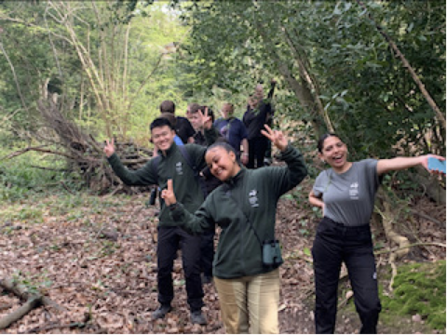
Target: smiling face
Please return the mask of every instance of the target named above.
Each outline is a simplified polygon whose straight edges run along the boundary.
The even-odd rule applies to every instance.
[[[157,146],[159,150],[163,151],[163,152],[169,149],[172,145],[174,141],[175,133],[176,132],[169,127],[170,126],[164,125],[162,126],[153,128],[151,132],[152,133],[152,137],[153,143]]]
[[[221,181],[225,181],[234,176],[240,171],[240,167],[236,159],[234,152],[228,151],[222,147],[218,146],[208,150],[205,156],[205,159],[212,174]]]
[[[347,152],[348,152],[346,144],[341,141],[337,136],[329,136],[324,140],[321,152],[319,153],[319,157],[327,162],[334,170],[341,171],[345,169],[347,163]]]

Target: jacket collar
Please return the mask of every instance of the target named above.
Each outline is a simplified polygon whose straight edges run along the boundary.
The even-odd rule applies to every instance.
[[[247,170],[245,167],[241,166],[241,168],[239,172],[233,177],[223,183],[229,187],[234,187],[242,182]]]
[[[172,146],[171,144],[170,148],[166,151],[166,157],[170,156],[170,155],[178,150],[177,145],[173,140]],[[162,157],[164,157],[162,151],[160,150],[158,150],[158,154]]]

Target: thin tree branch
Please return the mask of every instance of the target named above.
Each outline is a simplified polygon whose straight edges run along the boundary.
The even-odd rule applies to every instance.
[[[404,66],[408,71],[417,85],[430,106],[434,111],[439,121],[442,125],[445,130],[446,128],[446,120],[444,116],[435,102],[416,73],[400,50],[387,33],[385,33],[384,29],[376,23],[374,19],[363,2],[359,0],[356,0],[358,4],[368,12],[369,19],[373,22],[380,34],[384,37],[391,47],[396,53],[401,60]]]

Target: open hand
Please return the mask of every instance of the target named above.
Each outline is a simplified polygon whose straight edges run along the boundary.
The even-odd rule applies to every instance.
[[[212,125],[212,121],[211,116],[208,115],[208,106],[207,108],[206,106],[204,111],[199,110],[198,112],[201,118],[201,122],[204,127],[204,129],[211,129]]]
[[[173,181],[172,179],[168,179],[167,184],[167,188],[162,191],[161,195],[162,199],[164,199],[166,205],[169,206],[177,203],[175,195],[173,188]]]
[[[108,157],[112,156],[115,151],[114,143],[114,139],[112,138],[113,139],[109,142],[108,138],[106,141],[106,144],[104,148],[104,151],[107,157]]]
[[[288,145],[288,141],[285,135],[280,131],[276,130],[272,130],[269,126],[265,124],[264,126],[266,130],[261,130],[261,133],[271,141],[280,151],[284,151]]]

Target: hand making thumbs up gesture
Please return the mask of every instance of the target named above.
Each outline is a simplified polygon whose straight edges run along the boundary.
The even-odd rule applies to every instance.
[[[177,201],[176,200],[175,194],[173,188],[173,181],[172,179],[168,179],[167,184],[167,188],[162,191],[161,196],[164,200],[166,205],[168,206],[176,204]]]

